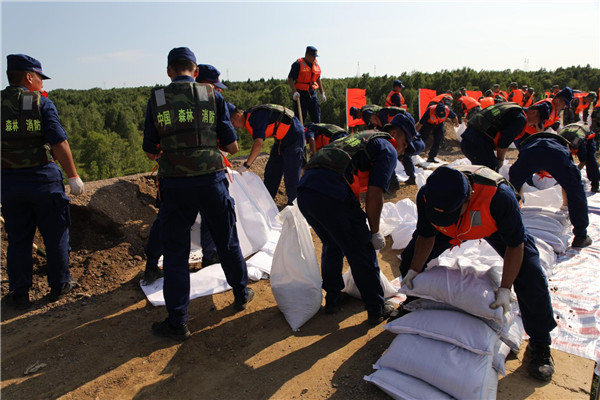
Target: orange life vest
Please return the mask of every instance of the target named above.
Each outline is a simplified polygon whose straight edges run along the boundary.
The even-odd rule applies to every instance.
[[[581,98],[578,98],[578,104],[575,110],[574,111],[575,116],[578,116],[580,113],[589,108],[590,104],[591,103],[584,104],[583,98],[579,97]]]
[[[441,118],[437,116],[435,111],[437,106],[438,105],[433,105],[428,108],[429,117],[427,121],[429,124],[434,125],[438,125],[443,123],[447,118],[449,114],[449,109],[446,105],[445,108],[445,116]]]
[[[480,102],[482,109],[484,109],[490,106],[495,104],[494,98],[492,97],[485,97],[481,98],[479,102]]]
[[[481,106],[480,102],[473,98],[468,96],[461,96],[457,101],[463,105],[463,111],[465,116],[467,115],[470,110],[478,106]]]
[[[321,70],[315,58],[311,68],[307,63],[304,58],[300,58],[296,61],[298,61],[300,65],[299,71],[295,86],[297,90],[307,91],[311,90],[315,90],[319,87],[317,81],[320,78]]]
[[[394,94],[398,94],[400,99],[400,103],[399,107],[404,108],[406,108],[405,104],[405,100],[401,92],[397,92],[393,90],[388,93],[385,104],[385,106],[399,106],[396,104],[392,103],[391,99]]]
[[[429,104],[435,103],[444,102],[444,104],[451,104],[453,99],[451,95],[446,93],[438,95],[431,99]]]
[[[560,113],[556,109],[553,102],[553,98],[547,98],[539,101],[533,104],[533,106],[540,104],[545,102],[550,103],[552,108],[548,119],[544,122],[542,131],[551,126],[555,123],[560,120]],[[535,126],[531,126],[527,125],[522,133],[515,138],[515,140],[518,139],[526,134],[531,135],[536,133],[540,130]]]
[[[441,233],[452,238],[450,242],[453,246],[460,245],[465,241],[485,238],[490,236],[498,230],[496,222],[492,216],[490,210],[490,203],[497,190],[497,186],[475,183],[473,185],[473,193],[470,199],[466,210],[455,224],[447,227],[433,226]]]
[[[528,107],[532,105],[533,103],[533,93],[532,95],[527,98],[528,99],[523,98],[523,107]]]
[[[265,130],[265,137],[269,137],[273,136],[277,139],[280,140],[284,138],[289,130],[291,125],[276,121],[268,124]],[[251,114],[250,112],[246,114],[245,128],[252,137],[253,135],[253,129],[249,122]]]
[[[523,100],[524,94],[522,90],[520,89],[513,89],[509,94],[507,98],[508,103],[509,102],[514,102],[520,105],[521,105]]]

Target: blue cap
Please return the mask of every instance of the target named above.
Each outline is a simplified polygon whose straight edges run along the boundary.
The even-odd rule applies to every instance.
[[[318,53],[317,55],[318,50],[313,46],[307,46],[306,48],[306,52],[304,53],[310,54],[316,57],[318,57]]]
[[[228,88],[219,80],[220,72],[218,69],[211,65],[205,64],[198,64],[198,75],[196,78],[196,82],[201,83],[209,83],[219,88],[224,89]]]
[[[349,113],[353,118],[358,119],[359,117],[359,109],[355,107],[352,107],[349,109]]]
[[[435,113],[438,118],[442,118],[446,116],[446,107],[444,103],[443,102],[439,102],[436,106],[435,111]]]
[[[399,112],[388,124],[385,125],[383,129],[385,132],[389,132],[393,127],[399,127],[404,131],[407,136],[408,147],[407,148],[407,153],[411,154],[415,153],[416,149],[414,143],[415,139],[417,135],[416,129],[413,120],[404,114]]]
[[[539,112],[540,120],[540,124],[543,124],[543,122],[549,119],[550,114],[552,106],[550,103],[546,102],[541,102],[541,103],[533,105],[528,108],[529,109],[537,110]]]
[[[236,111],[237,107],[233,104],[229,102],[226,102],[226,106],[228,109],[230,115],[234,113]]]
[[[436,168],[428,178],[423,188],[426,215],[428,220],[434,225],[441,226],[449,226],[455,224],[458,220],[460,216],[462,206],[467,198],[469,191],[469,185],[466,177],[459,170],[444,166]]]
[[[169,52],[168,57],[168,65],[177,60],[187,60],[192,61],[196,65],[196,58],[193,52],[189,48],[185,47],[180,47],[178,48],[174,48]]]
[[[394,87],[398,86],[402,88],[402,89],[406,87],[405,86],[402,82],[401,80],[394,80],[393,83],[393,87]]]
[[[11,70],[22,71],[31,71],[35,72],[40,75],[44,79],[51,79],[43,73],[41,63],[36,59],[32,57],[28,56],[24,54],[11,54],[7,56],[7,71]]]
[[[557,97],[561,97],[564,99],[567,108],[570,108],[570,103],[573,98],[573,92],[571,88],[570,87],[566,87],[563,89],[554,96]]]

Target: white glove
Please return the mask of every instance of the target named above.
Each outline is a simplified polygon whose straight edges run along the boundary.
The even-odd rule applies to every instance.
[[[243,174],[245,172],[249,171],[249,169],[243,164],[242,164],[237,168],[237,172],[240,172],[238,173]]]
[[[495,309],[502,306],[503,310],[503,313],[509,312],[510,308],[511,289],[505,288],[499,288],[495,294],[495,300],[490,306],[490,308]]]
[[[293,94],[293,96],[292,96],[294,101],[298,100],[300,97],[300,96],[299,92],[295,91]]]
[[[413,285],[413,280],[419,273],[413,269],[409,269],[405,277],[403,278],[401,282],[401,286],[407,286],[409,290],[410,289],[412,290],[414,286]]]
[[[326,97],[325,92],[321,92],[322,100],[322,102],[326,102]]]
[[[68,179],[68,180],[70,188],[70,193],[74,195],[79,195],[83,193],[84,191],[84,185],[83,181],[78,177],[80,176],[76,176],[74,177]]]
[[[372,243],[375,250],[380,250],[384,248],[386,244],[384,235],[380,232],[375,232],[377,233],[372,233],[371,239],[371,243]]]

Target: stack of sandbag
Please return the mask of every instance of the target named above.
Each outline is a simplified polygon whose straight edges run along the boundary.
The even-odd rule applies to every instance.
[[[399,292],[420,298],[405,306],[412,312],[386,325],[386,329],[398,334],[387,351],[374,365],[376,371],[364,379],[375,384],[394,398],[470,398],[488,399],[496,397],[498,373],[504,374],[504,361],[510,349],[518,353],[524,332],[515,300],[513,310],[505,314],[502,309],[492,309],[488,306],[495,300],[494,292],[499,282],[499,275],[495,268],[486,269],[472,265],[465,267],[456,264],[452,266],[437,265],[430,267],[413,279],[413,290],[403,287]]]

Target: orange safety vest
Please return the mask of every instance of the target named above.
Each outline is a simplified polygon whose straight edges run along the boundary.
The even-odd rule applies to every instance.
[[[523,91],[520,89],[515,89],[510,92],[507,98],[508,103],[509,102],[514,102],[520,105],[522,104],[524,95]]]
[[[453,246],[460,245],[465,241],[485,238],[490,236],[498,230],[496,222],[491,214],[489,205],[497,190],[496,186],[473,183],[473,193],[470,199],[466,210],[461,216],[456,224],[444,227],[432,225],[441,233],[452,238],[450,242]]]
[[[445,108],[445,116],[441,118],[436,115],[435,110],[437,106],[438,105],[433,105],[428,108],[429,117],[427,121],[429,124],[434,125],[438,125],[443,123],[447,118],[449,114],[449,109],[446,105]]]
[[[578,98],[578,104],[575,110],[574,111],[575,116],[578,116],[580,113],[589,108],[590,104],[591,103],[586,104],[585,105],[582,97]]]
[[[523,98],[523,107],[528,107],[532,105],[533,103],[533,93],[532,95],[527,98],[528,99]]]
[[[533,104],[533,106],[546,102],[550,103],[552,108],[548,119],[544,122],[543,129],[544,130],[551,126],[555,123],[560,120],[560,114],[556,109],[553,102],[552,103],[553,98],[547,98],[539,101]],[[523,132],[514,139],[516,140],[520,138],[526,134],[531,135],[536,133],[540,130],[536,126],[532,126],[526,125],[526,126]]]
[[[285,137],[290,128],[290,125],[282,123],[275,122],[268,124],[265,130],[265,137],[269,137],[274,136],[276,139],[281,140]],[[252,113],[248,113],[246,117],[245,128],[252,137],[253,135],[253,129],[249,122],[249,119]]]
[[[296,80],[295,86],[297,90],[307,91],[312,90],[316,90],[319,86],[317,82],[321,74],[321,70],[318,64],[316,58],[311,67],[307,63],[304,58],[300,58],[296,61],[298,61],[300,65],[298,76]]]
[[[388,93],[385,104],[385,106],[399,106],[395,104],[393,104],[391,99],[394,94],[398,94],[400,99],[400,105],[398,105],[402,108],[406,108],[405,104],[405,100],[401,92],[397,92],[393,90]]]
[[[485,97],[481,98],[479,102],[480,102],[482,109],[484,109],[490,106],[495,104],[494,98],[492,97]]]
[[[430,104],[435,102],[436,103],[442,102],[442,100],[445,104],[449,102],[450,103],[451,103],[453,99],[451,95],[446,93],[444,93],[436,96],[430,100]]]
[[[478,106],[481,106],[480,102],[473,98],[468,96],[461,96],[458,100],[458,102],[462,104],[464,106],[463,109],[464,115],[466,116],[470,110]]]

